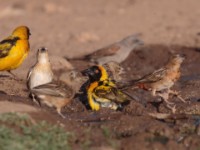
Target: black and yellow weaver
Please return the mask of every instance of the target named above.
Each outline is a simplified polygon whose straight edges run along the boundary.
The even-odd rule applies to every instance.
[[[105,107],[110,108],[114,110],[118,110],[116,109],[120,108],[121,104],[128,102],[131,98],[130,96],[124,93],[118,89],[114,81],[110,79],[106,70],[103,66],[97,65],[98,66],[93,66],[81,72],[85,75],[89,77],[89,84],[87,87],[87,96],[88,102],[92,110],[94,110],[98,111],[101,107]]]

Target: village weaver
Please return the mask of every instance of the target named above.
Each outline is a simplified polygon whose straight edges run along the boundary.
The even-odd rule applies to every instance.
[[[14,76],[16,76],[12,73],[11,72],[11,70],[18,68],[22,63],[27,56],[28,53],[30,48],[29,44],[29,40],[30,32],[29,28],[25,26],[19,26],[13,31],[11,35],[0,42],[0,71],[7,71],[11,74]]]
[[[98,66],[93,66],[81,72],[85,75],[89,77],[89,84],[86,88],[87,92],[87,96],[88,102],[92,110],[94,110],[98,111],[101,107],[105,107],[110,108],[114,110],[116,110],[121,107],[121,104],[128,102],[128,101],[133,98],[131,97],[127,94],[126,94],[119,90],[114,82],[115,81],[110,80],[105,68],[103,66],[97,65]]]

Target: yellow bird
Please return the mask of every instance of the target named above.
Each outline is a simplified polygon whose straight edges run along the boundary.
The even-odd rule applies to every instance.
[[[92,110],[98,111],[101,107],[106,107],[111,109],[116,110],[122,107],[121,103],[122,104],[128,103],[128,101],[132,100],[132,97],[131,97],[125,93],[124,93],[117,88],[114,83],[108,80],[103,80],[105,81],[96,81],[90,84],[87,90],[87,96],[89,104]]]
[[[22,63],[27,56],[28,53],[30,48],[29,41],[30,31],[28,27],[24,26],[19,26],[14,30],[10,36],[0,42],[0,71],[7,71],[11,74],[14,76],[16,76],[12,73],[11,72],[11,70],[18,68]]]
[[[121,107],[121,104],[124,104],[133,99],[133,98],[126,93],[120,91],[115,83],[115,81],[112,81],[105,67],[104,66],[96,65],[97,66],[93,66],[87,69],[82,71],[82,74],[89,77],[89,84],[86,88],[87,94],[87,99],[90,106],[92,110],[98,111],[101,107],[106,107],[111,109],[116,110]]]

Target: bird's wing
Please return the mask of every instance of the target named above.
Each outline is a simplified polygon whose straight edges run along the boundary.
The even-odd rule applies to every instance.
[[[12,48],[12,47],[16,45],[17,40],[19,40],[19,38],[17,37],[10,37],[12,36],[9,37],[4,40],[0,42],[0,58],[4,58],[4,57],[8,56],[9,52]]]
[[[107,91],[102,89],[98,89],[98,91],[97,89],[93,95],[94,96],[95,94],[96,98],[96,102],[97,101],[101,103],[108,102],[110,101],[110,102],[114,100],[115,98],[115,96],[113,92]],[[98,100],[97,98],[98,96]]]
[[[98,97],[102,98],[107,99],[113,102],[120,103],[127,102],[125,101],[129,100],[129,97],[127,95],[116,88],[114,87],[110,87],[110,88],[109,90],[99,89],[95,91],[95,93]]]
[[[116,44],[113,44],[109,46],[104,48],[99,49],[96,51],[90,54],[85,56],[85,59],[95,59],[103,57],[112,55],[116,53],[120,48],[121,47]]]
[[[45,84],[43,85],[42,85],[35,87],[32,89],[31,90],[32,93],[38,95],[44,95],[57,96],[58,97],[63,95],[61,93],[54,89],[56,89],[56,86],[53,86],[49,84]]]
[[[33,67],[31,67],[27,75],[27,76],[26,80],[27,78],[26,82],[27,80],[26,86],[27,84],[28,89],[30,89],[30,77],[32,73],[33,69]]]
[[[35,87],[32,90],[31,88],[31,92],[36,94],[36,95],[38,94],[42,94],[51,96],[62,97],[67,97],[71,95],[73,95],[72,90],[70,87],[64,84],[51,82],[52,83],[49,83]]]
[[[27,76],[27,81],[29,81],[31,75],[34,67],[35,67],[36,64],[30,68],[28,73]]]
[[[124,50],[124,47],[128,47],[131,50],[135,47],[139,45],[142,45],[143,44],[143,40],[142,42],[138,37],[141,35],[139,34],[134,34],[129,36],[128,36],[119,41],[112,44],[103,48],[97,50],[93,53],[85,56],[85,58],[91,59],[95,59],[103,57],[112,55],[116,54],[116,52],[120,50]]]
[[[145,83],[146,82],[151,83],[156,82],[162,79],[163,79],[163,78],[166,74],[167,69],[166,68],[162,68],[160,69],[159,69],[150,74],[145,76],[141,79],[138,80],[137,83]]]

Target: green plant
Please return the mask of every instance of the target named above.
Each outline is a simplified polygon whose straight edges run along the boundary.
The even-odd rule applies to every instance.
[[[13,149],[18,150],[24,150],[28,149],[31,150],[44,150],[48,149],[49,150],[70,150],[71,148],[69,144],[69,140],[70,140],[72,133],[67,133],[64,129],[57,125],[52,125],[45,121],[38,122],[34,121],[31,117],[25,114],[13,113],[7,113],[9,114],[4,114],[0,115],[0,123],[2,124],[0,127],[0,149],[3,150],[9,150]]]

